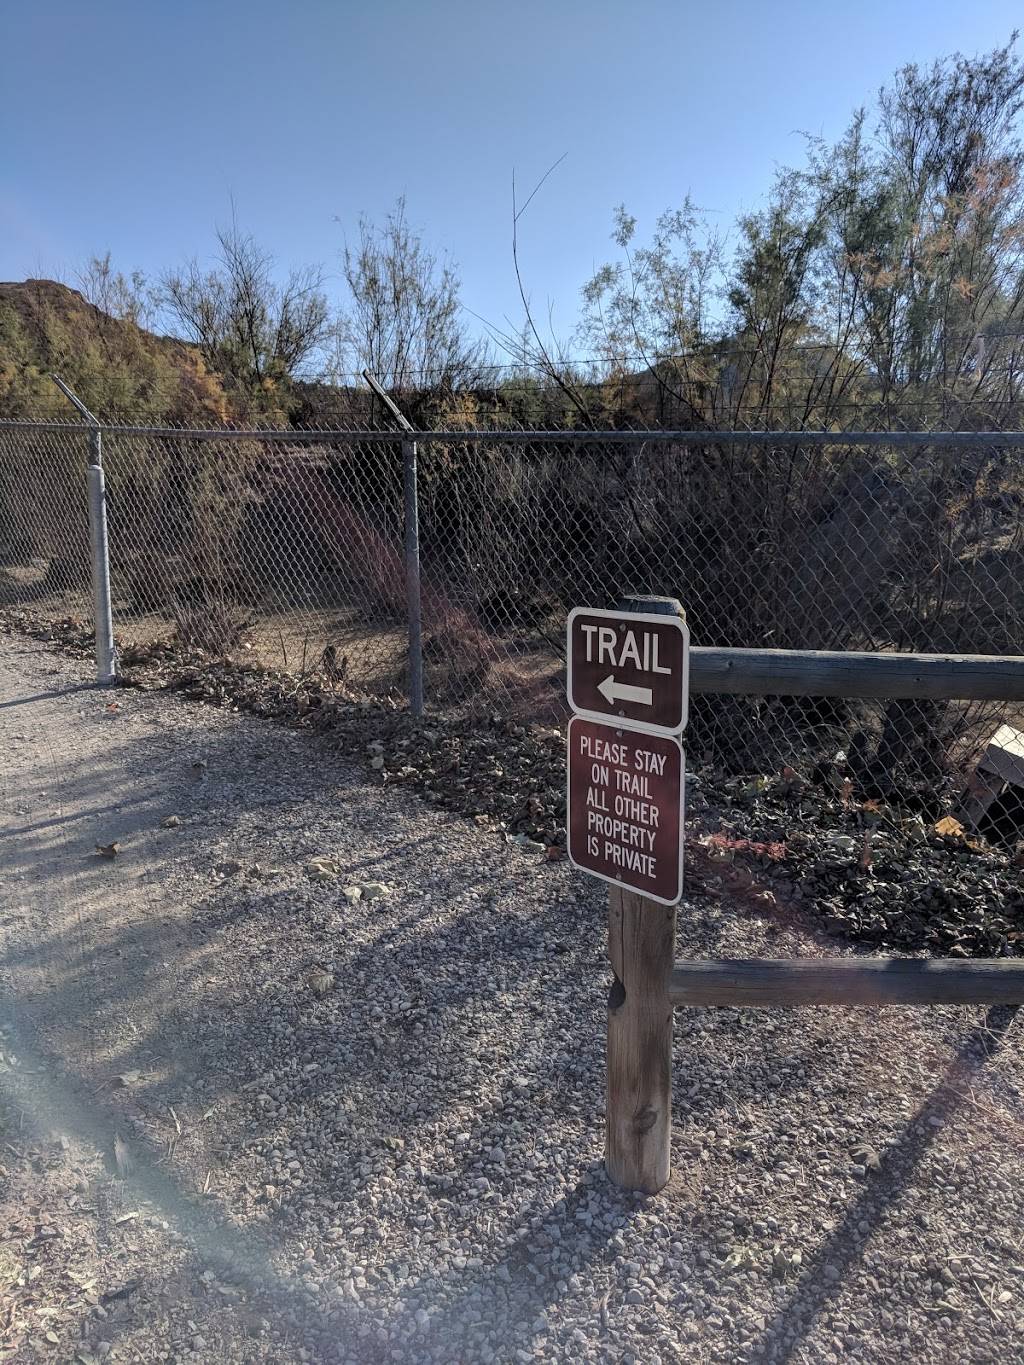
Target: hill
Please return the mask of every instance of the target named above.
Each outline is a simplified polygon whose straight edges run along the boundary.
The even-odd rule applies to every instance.
[[[232,415],[221,377],[211,371],[196,349],[176,339],[158,336],[130,320],[112,317],[88,301],[80,292],[53,280],[33,279],[0,284],[0,417],[66,417],[74,414],[49,377],[58,371],[92,411],[108,420],[179,422],[220,421]]]

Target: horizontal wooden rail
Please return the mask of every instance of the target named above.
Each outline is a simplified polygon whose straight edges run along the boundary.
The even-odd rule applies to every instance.
[[[738,649],[694,647],[690,655],[690,689],[692,693],[840,697],[855,698],[1024,701],[1024,656],[901,654],[865,652]]]
[[[750,1006],[793,1007],[817,1005],[846,1006],[968,1004],[990,1005],[1024,1003],[1024,960],[986,959],[971,960],[878,958],[800,959],[755,959],[679,962],[670,975],[669,998],[672,1006]]]

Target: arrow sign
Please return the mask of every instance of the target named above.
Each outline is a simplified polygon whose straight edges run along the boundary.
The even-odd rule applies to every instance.
[[[572,710],[583,717],[612,724],[622,723],[649,734],[678,735],[687,727],[689,679],[689,633],[675,602],[675,613],[577,608],[570,611],[567,624],[567,693]]]
[[[610,675],[598,684],[598,690],[612,706],[617,701],[633,702],[650,707],[653,703],[653,689],[615,682],[614,675]]]

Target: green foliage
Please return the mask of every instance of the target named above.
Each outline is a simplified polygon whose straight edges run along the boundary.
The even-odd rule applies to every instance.
[[[217,233],[219,252],[214,268],[205,272],[195,259],[183,269],[164,273],[156,297],[176,328],[196,347],[209,367],[221,375],[234,409],[242,416],[276,420],[286,418],[294,403],[293,383],[301,369],[325,342],[328,332],[328,310],[319,269],[292,270],[283,284],[275,282],[272,257],[234,222]]]
[[[414,390],[444,394],[477,381],[487,348],[467,336],[459,295],[460,283],[455,263],[432,253],[408,222],[404,198],[399,199],[380,227],[361,216],[357,246],[345,246],[341,261],[349,299],[339,319],[337,333],[338,369],[343,373],[368,369],[387,390]]]
[[[837,145],[809,138],[805,165],[780,172],[763,208],[739,220],[735,256],[729,261],[690,203],[658,220],[649,243],[636,246],[637,224],[624,208],[618,209],[612,235],[621,257],[597,271],[585,290],[580,338],[601,356],[606,384],[632,377],[623,401],[633,420],[673,418],[723,426],[734,422],[839,424],[850,404],[913,405],[918,419],[947,413],[965,399],[1016,400],[1024,374],[1024,158],[1018,133],[1024,104],[1024,65],[1010,44],[976,60],[958,56],[924,67],[906,66],[879,95],[872,129],[866,111],[859,110]],[[637,368],[644,361],[650,369],[641,383]]]
[[[911,410],[915,421],[951,420],[974,399],[1016,404],[1024,381],[1024,67],[1013,40],[989,54],[903,67],[834,144],[808,137],[803,162],[779,173],[762,207],[738,220],[730,251],[689,199],[658,217],[648,237],[624,206],[615,211],[612,258],[584,287],[576,348],[590,359],[578,365],[543,340],[528,312],[525,329],[500,338],[519,365],[496,389],[488,389],[487,349],[467,332],[457,270],[410,226],[402,199],[380,225],[360,219],[358,239],[342,253],[347,302],[332,321],[318,269],[295,270],[281,280],[269,255],[234,223],[217,234],[217,260],[166,273],[154,292],[141,275],[115,271],[108,254],[91,260],[81,278],[86,297],[44,281],[0,287],[0,413],[47,415],[67,411],[47,376],[55,369],[106,419],[286,421],[339,413],[356,422],[377,416],[352,374],[368,367],[396,395],[414,423],[605,424],[841,426],[854,406],[885,421]],[[334,342],[334,386],[304,384],[302,378]],[[182,340],[156,337],[148,327],[157,308]]]
[[[74,290],[48,281],[29,281],[22,285],[4,286],[0,298],[0,412],[3,416],[68,417],[68,405],[51,380],[51,373],[59,373],[92,411],[109,421],[176,422],[223,420],[229,413],[220,379],[210,373],[200,355],[179,343],[160,339],[141,329],[132,318],[118,319],[99,311]]]
[[[721,250],[717,237],[707,231],[702,217],[687,198],[681,209],[667,211],[658,218],[650,244],[635,245],[637,222],[620,204],[614,215],[613,239],[622,253],[622,260],[601,267],[583,289],[584,311],[580,336],[588,345],[599,347],[609,365],[630,365],[639,357],[651,363],[700,346],[708,334],[709,284],[721,266]]]
[[[59,409],[62,401],[45,369],[45,360],[39,339],[29,336],[16,310],[0,298],[0,414],[8,417],[49,416]]]

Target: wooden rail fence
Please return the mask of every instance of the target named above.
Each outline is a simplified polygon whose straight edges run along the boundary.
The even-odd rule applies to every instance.
[[[619,1185],[655,1193],[670,1175],[672,1018],[675,1007],[769,1007],[976,1004],[1024,1004],[1024,959],[959,960],[864,958],[810,958],[767,960],[675,961],[676,909],[613,887],[609,895],[609,953],[615,977],[608,1001],[606,1164],[610,1177]],[[691,692],[897,699],[1024,701],[1024,658],[696,648],[689,653]],[[621,609],[642,610],[636,598]]]
[[[1004,656],[950,655],[698,648],[690,651],[690,690],[697,693],[900,699],[1024,701],[1024,657]]]

